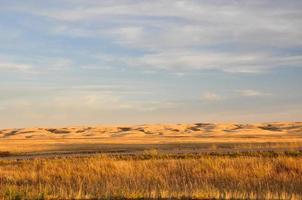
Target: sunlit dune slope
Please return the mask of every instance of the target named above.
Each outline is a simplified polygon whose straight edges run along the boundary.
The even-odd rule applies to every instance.
[[[224,149],[230,145],[245,144],[252,145],[254,149],[256,144],[270,144],[261,146],[262,149],[271,148],[271,144],[278,144],[275,148],[281,148],[280,143],[284,144],[290,143],[289,147],[296,147],[300,148],[302,143],[302,122],[292,122],[290,123],[282,122],[276,123],[240,124],[231,124],[221,123],[217,124],[209,123],[181,124],[162,124],[140,125],[129,126],[125,125],[107,126],[83,126],[52,128],[38,128],[8,129],[0,130],[0,157],[2,152],[48,152],[52,151],[61,152],[70,151],[74,152],[87,151],[99,152],[108,151],[134,151],[152,148],[168,149],[172,152],[189,148],[192,152],[199,148],[208,148],[213,146],[214,151],[218,147]]]
[[[73,127],[51,128],[33,128],[11,129],[6,129],[0,130],[0,139],[48,139],[65,138],[70,139],[79,138],[83,138],[87,139],[92,138],[108,139],[117,138],[174,138],[184,138],[188,137],[192,138],[235,137],[245,138],[262,137],[273,137],[296,136],[298,137],[302,135],[302,122],[279,122],[277,123],[242,124],[223,124],[206,123],[184,124],[161,124],[145,125],[123,126],[83,126]]]

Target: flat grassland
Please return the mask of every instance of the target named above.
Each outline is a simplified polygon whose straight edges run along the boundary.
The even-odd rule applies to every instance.
[[[93,199],[122,199],[126,198],[137,199],[145,198],[206,199],[302,199],[302,157],[290,155],[270,156],[261,154],[250,156],[185,156],[181,157],[156,154],[154,150],[144,155],[129,157],[118,156],[120,157],[97,155],[88,157],[54,158],[14,161],[0,161],[0,198],[9,199]]]
[[[0,130],[0,199],[89,199],[93,198],[108,199],[172,198],[219,199],[302,199],[302,122],[288,123],[278,123],[246,124],[214,124],[206,123],[166,125],[110,126],[51,128],[43,128],[9,129]]]

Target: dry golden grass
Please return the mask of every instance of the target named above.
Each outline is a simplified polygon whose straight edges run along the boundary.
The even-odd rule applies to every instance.
[[[90,198],[193,198],[218,198],[227,199],[234,198],[245,199],[249,198],[266,199],[302,199],[302,157],[279,156],[275,157],[259,156],[254,157],[248,156],[231,157],[225,156],[208,156],[184,157],[180,158],[160,155],[153,149],[143,156],[125,157],[114,157],[100,156],[81,158],[49,159],[42,159],[18,161],[0,161],[0,198],[13,199],[41,199],[58,198],[63,199],[77,198],[81,199]]]
[[[302,122],[284,123],[240,124],[207,124],[201,123],[191,124],[124,126],[106,126],[55,128],[10,129],[0,130],[0,199],[66,199],[75,198],[79,199],[98,198],[178,198],[265,199],[302,199]],[[101,151],[102,155],[90,156],[84,152],[97,153]],[[65,153],[70,153],[68,157],[64,157]]]

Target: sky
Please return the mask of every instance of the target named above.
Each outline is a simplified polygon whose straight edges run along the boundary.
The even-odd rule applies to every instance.
[[[57,126],[101,124],[124,124],[198,122],[238,122],[242,123],[284,121],[302,121],[302,0],[296,0],[116,0],[21,0],[0,0],[0,128],[43,126]]]

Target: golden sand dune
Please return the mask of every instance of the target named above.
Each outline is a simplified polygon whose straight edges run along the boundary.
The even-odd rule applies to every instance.
[[[145,138],[176,137],[194,137],[198,138],[203,137],[249,137],[272,136],[298,136],[302,135],[302,122],[279,122],[277,123],[242,124],[223,124],[206,123],[184,124],[160,124],[146,125],[124,126],[88,126],[76,127],[54,128],[32,128],[6,129],[0,130],[0,139],[37,139],[84,138],[88,139],[91,138],[121,138],[128,137]]]
[[[65,151],[96,150],[101,151],[107,145],[116,145],[109,147],[116,150],[117,145],[123,145],[122,150],[130,145],[137,145],[132,147],[137,149],[138,145],[151,145],[174,144],[183,145],[181,144],[205,144],[210,145],[215,144],[262,143],[296,143],[302,144],[302,122],[279,122],[277,123],[241,124],[221,123],[217,124],[211,123],[179,124],[161,124],[139,125],[127,126],[123,125],[109,126],[81,126],[54,128],[32,128],[6,129],[0,130],[0,152],[8,151],[11,152],[26,152]],[[193,150],[195,147],[191,145]]]

